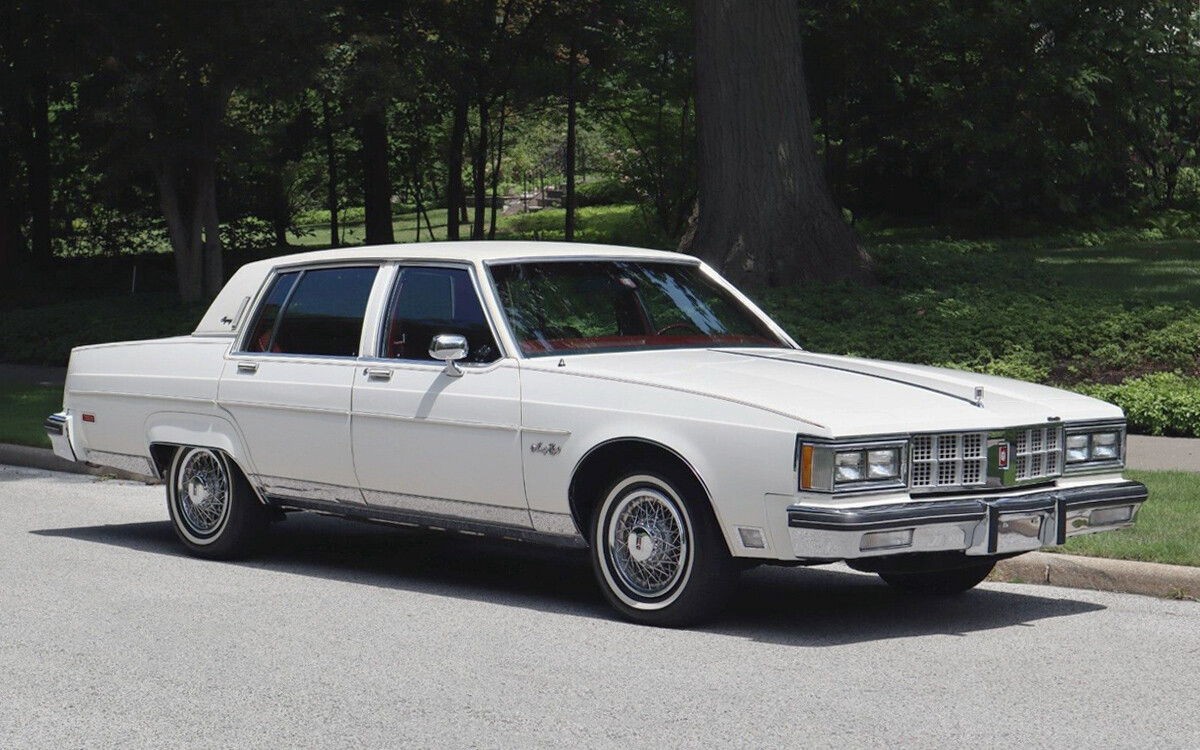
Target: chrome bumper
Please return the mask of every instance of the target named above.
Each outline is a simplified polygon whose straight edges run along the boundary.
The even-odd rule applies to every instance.
[[[849,508],[797,505],[787,508],[789,538],[796,557],[808,559],[852,559],[914,552],[959,551],[972,556],[1006,555],[1062,544],[1071,536],[1131,526],[1137,511],[1148,496],[1144,485],[1130,480],[1117,483],[1049,490],[1020,495],[922,501]]]
[[[59,457],[73,462],[78,460],[75,455],[70,440],[69,428],[70,424],[65,412],[60,412],[49,416],[43,424],[52,446],[53,452]]]

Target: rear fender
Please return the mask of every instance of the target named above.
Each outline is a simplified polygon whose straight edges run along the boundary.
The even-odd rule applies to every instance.
[[[189,413],[159,412],[148,417],[146,424],[146,440],[157,463],[159,454],[153,450],[154,446],[168,445],[173,446],[191,446],[217,449],[229,456],[242,470],[248,478],[256,473],[240,433],[231,422],[221,417]],[[159,472],[164,478],[169,467],[159,466]]]

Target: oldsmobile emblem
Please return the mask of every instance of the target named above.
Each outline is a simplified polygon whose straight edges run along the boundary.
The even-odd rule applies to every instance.
[[[561,452],[561,447],[554,443],[545,443],[540,442],[529,445],[531,453],[537,453],[542,455],[555,456]]]

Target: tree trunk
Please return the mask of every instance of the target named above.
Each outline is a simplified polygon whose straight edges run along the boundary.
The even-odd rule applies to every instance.
[[[491,240],[495,238],[497,226],[497,208],[498,186],[501,170],[504,143],[507,91],[501,100],[501,105],[496,143],[496,153],[491,176],[490,224],[487,239]]]
[[[488,105],[486,101],[481,99],[478,103],[479,119],[479,135],[475,143],[475,152],[473,156],[473,191],[475,207],[473,221],[472,240],[482,240],[485,236],[484,231],[486,191],[486,177],[488,138]]]
[[[698,137],[699,209],[697,221],[681,247],[724,271],[733,281],[754,286],[776,286],[808,279],[832,280],[858,278],[865,274],[867,258],[830,197],[816,153],[803,73],[799,6],[792,0],[696,0],[694,17]]]
[[[177,166],[166,156],[155,162],[154,170],[159,192],[160,208],[163,214],[174,256],[179,293],[184,302],[196,302],[203,296],[202,275],[203,267],[200,247],[198,227],[187,220],[184,213],[178,183]]]
[[[366,241],[366,245],[389,244],[394,242],[391,208],[391,188],[388,172],[389,146],[384,112],[381,108],[363,117],[360,122],[363,162],[363,181]]]
[[[0,267],[11,269],[13,265],[25,252],[25,244],[14,196],[16,187],[13,183],[13,177],[10,159],[11,155],[7,148],[6,135],[0,131]]]
[[[330,217],[330,245],[335,248],[339,246],[340,242],[338,214],[337,165],[333,128],[331,118],[331,109],[328,97],[322,97],[323,128],[327,160],[327,206]]]
[[[30,69],[31,126],[28,157],[32,252],[36,263],[43,266],[47,265],[53,256],[51,223],[52,199],[50,167],[49,100],[48,62],[46,48],[45,11],[40,4],[35,4],[39,9],[30,41]]]
[[[270,177],[271,201],[270,209],[272,229],[276,247],[284,248],[288,245],[287,238],[287,231],[291,223],[291,219],[284,176],[286,162],[278,159],[272,166],[272,173]]]
[[[447,208],[447,240],[460,240],[460,210],[464,205],[464,189],[462,177],[463,159],[463,150],[467,124],[469,101],[465,94],[458,94],[455,99],[451,133],[447,156],[448,176],[446,204]]]
[[[576,142],[576,116],[577,102],[576,97],[577,51],[575,38],[573,34],[570,42],[567,89],[567,131],[565,169],[566,173],[565,212],[565,241],[573,241],[575,225],[575,164]]]

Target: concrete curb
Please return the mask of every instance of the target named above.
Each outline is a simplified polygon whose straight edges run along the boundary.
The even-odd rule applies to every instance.
[[[1031,552],[998,563],[990,579],[994,581],[1045,584],[1063,587],[1136,594],[1168,598],[1200,600],[1200,568],[1162,564],[1039,552]]]
[[[150,476],[108,467],[96,467],[81,463],[64,460],[53,453],[50,449],[0,443],[0,464],[29,467],[53,471],[96,476],[105,476],[153,484],[161,483],[157,478]]]

